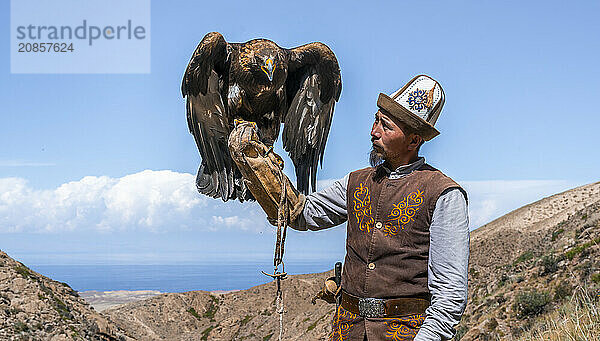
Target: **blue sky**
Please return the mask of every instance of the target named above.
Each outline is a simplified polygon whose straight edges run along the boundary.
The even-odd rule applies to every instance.
[[[266,36],[285,48],[322,40],[335,52],[341,67],[343,86],[319,176],[323,185],[367,164],[369,133],[378,92],[391,93],[415,75],[426,72],[443,85],[447,102],[436,126],[442,133],[420,150],[430,163],[463,184],[469,190],[472,228],[533,200],[583,184],[598,181],[600,162],[597,130],[600,123],[596,102],[600,89],[598,2],[458,2],[342,2],[304,1],[300,3],[162,1],[151,2],[151,72],[147,74],[10,74],[10,2],[1,1],[0,10],[4,34],[0,34],[0,162],[0,248],[31,263],[139,263],[198,262],[213,258],[270,257],[274,235],[255,204],[224,203],[194,194],[193,180],[200,158],[186,124],[184,102],[180,94],[181,77],[197,43],[210,31],[220,31],[230,43]],[[344,226],[320,233],[290,233],[287,257],[300,259],[308,257],[338,259],[344,255]],[[294,174],[288,161],[285,172]]]

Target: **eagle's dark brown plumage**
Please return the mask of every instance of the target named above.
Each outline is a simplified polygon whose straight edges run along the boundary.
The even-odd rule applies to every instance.
[[[316,42],[289,49],[282,48],[270,40],[257,39],[242,43],[227,43],[220,33],[214,32],[207,34],[198,45],[187,67],[182,83],[182,94],[186,101],[188,126],[195,139],[202,161],[195,181],[199,192],[214,198],[246,200],[252,198],[243,183],[241,175],[230,156],[227,141],[235,118],[256,122],[258,127],[261,141],[271,147],[279,134],[280,125],[284,122],[283,145],[295,166],[298,189],[304,193],[315,190],[317,166],[321,162],[330,127],[335,103],[339,98],[341,91],[341,80],[340,71],[336,57],[326,45]]]

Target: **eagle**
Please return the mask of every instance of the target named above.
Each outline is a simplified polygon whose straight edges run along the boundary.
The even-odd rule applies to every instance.
[[[329,47],[322,43],[315,42],[289,49],[279,47],[275,42],[267,39],[255,39],[242,43],[228,43],[220,33],[212,32],[205,35],[193,53],[184,74],[181,87],[182,95],[186,100],[186,112],[189,131],[193,135],[202,160],[196,176],[196,187],[199,192],[213,198],[220,198],[224,201],[237,199],[241,201],[254,199],[242,180],[242,176],[231,157],[227,142],[235,119],[256,122],[260,141],[271,148],[279,135],[281,124],[284,125],[282,136],[283,147],[294,164],[298,190],[305,194],[316,190],[316,176],[318,163],[322,164],[323,155],[331,124],[335,104],[339,99],[341,91],[341,75],[337,59]]]

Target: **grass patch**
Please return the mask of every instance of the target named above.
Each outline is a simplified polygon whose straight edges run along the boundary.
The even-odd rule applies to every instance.
[[[54,304],[53,305],[56,311],[62,316],[68,319],[72,319],[73,315],[70,313],[70,309],[68,307],[63,301],[58,298],[54,296],[52,297],[54,302]]]
[[[557,237],[564,232],[564,229],[562,228],[558,228],[560,229],[553,231],[551,237],[551,241],[555,241],[559,238]]]
[[[24,278],[26,279],[29,278],[36,279],[36,277],[31,273],[30,269],[23,265],[24,264],[19,263],[19,265],[15,266],[14,269],[16,272]]]
[[[26,332],[29,330],[29,327],[24,323],[20,321],[18,321],[13,325],[14,329],[17,333]]]
[[[272,338],[273,334],[272,332],[271,334],[269,334],[265,336],[264,336],[262,340],[264,341],[268,341]]]
[[[199,320],[201,320],[201,316],[197,313],[193,307],[190,307],[190,308],[186,310],[189,313],[194,317]]]
[[[532,251],[527,251],[523,253],[513,262],[513,265],[516,265],[523,262],[533,259],[534,255]]]
[[[593,245],[600,243],[600,237],[583,244],[575,247],[564,253],[564,257],[570,260],[571,260],[577,255],[581,253],[588,248]]]
[[[204,312],[203,317],[208,318],[213,321],[215,315],[218,310],[219,298],[215,297],[216,296],[211,296],[211,301],[208,306],[206,311]]]
[[[243,326],[247,324],[247,323],[254,317],[250,315],[246,315],[240,322],[240,325]]]
[[[209,327],[202,331],[201,334],[201,340],[208,340],[208,337],[209,333],[217,326],[209,326]]]
[[[78,332],[73,326],[69,326],[69,327],[72,332],[72,336],[75,338],[80,336]]]
[[[51,304],[54,309],[65,319],[73,319],[73,315],[71,314],[70,309],[62,300],[55,296],[53,292],[41,282],[39,282],[41,290],[46,294],[48,299],[50,299]]]

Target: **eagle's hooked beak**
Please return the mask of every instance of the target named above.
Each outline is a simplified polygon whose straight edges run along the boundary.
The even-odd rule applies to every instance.
[[[268,58],[265,62],[263,66],[261,66],[261,68],[265,73],[270,81],[272,81],[273,77],[273,73],[275,68],[275,62],[271,59],[273,58]]]

